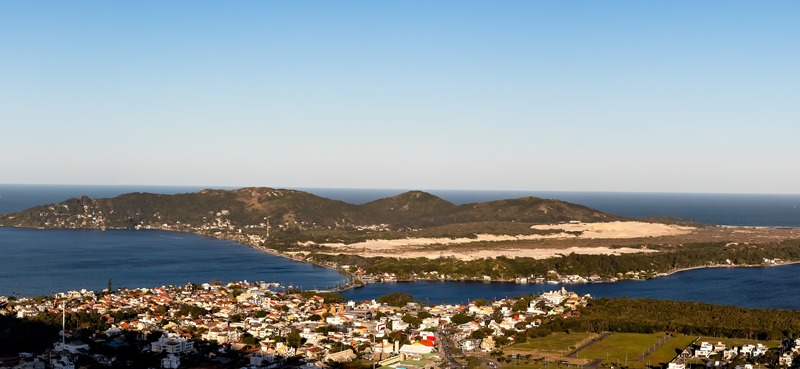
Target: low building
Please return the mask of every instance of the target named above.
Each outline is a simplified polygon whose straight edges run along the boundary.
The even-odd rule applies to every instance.
[[[160,337],[158,341],[151,343],[151,352],[160,353],[164,352],[172,354],[179,354],[193,352],[194,350],[194,342],[183,337],[174,334],[168,335],[165,334]]]
[[[349,362],[355,360],[356,356],[352,349],[348,349],[346,350],[329,354],[324,357],[324,361],[343,362]]]

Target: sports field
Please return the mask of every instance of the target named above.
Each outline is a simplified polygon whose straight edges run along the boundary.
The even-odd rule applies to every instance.
[[[529,354],[536,356],[551,354],[555,354],[561,356],[567,355],[577,347],[577,345],[599,335],[592,333],[569,333],[557,332],[546,337],[536,338],[529,338],[526,343],[515,344],[504,350],[510,354],[520,354],[524,355]]]

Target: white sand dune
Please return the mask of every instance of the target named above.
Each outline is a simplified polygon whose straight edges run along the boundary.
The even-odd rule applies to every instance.
[[[521,247],[510,246],[499,248],[489,246],[441,250],[440,246],[433,250],[430,246],[475,244],[481,242],[517,241],[552,239],[619,239],[670,236],[686,234],[692,232],[696,228],[673,225],[631,221],[626,222],[561,224],[533,225],[531,229],[542,230],[562,230],[562,232],[545,235],[502,235],[480,234],[475,238],[430,238],[378,239],[351,244],[327,243],[322,245],[336,249],[335,253],[352,253],[370,257],[383,256],[407,258],[424,257],[430,258],[453,257],[465,260],[499,256],[545,258],[571,253],[584,254],[617,254],[639,252],[652,252],[653,250],[634,248],[584,247],[551,248]],[[566,232],[581,232],[579,234]]]

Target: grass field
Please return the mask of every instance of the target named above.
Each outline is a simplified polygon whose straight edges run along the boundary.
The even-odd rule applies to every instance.
[[[505,351],[511,354],[531,354],[536,355],[541,353],[550,354],[566,355],[575,349],[576,345],[585,339],[597,336],[597,334],[591,333],[570,333],[556,332],[546,337],[538,338],[529,338],[527,342],[510,346]]]
[[[591,360],[602,359],[601,366],[607,368],[625,364],[627,354],[627,366],[632,369],[664,367],[681,351],[696,340],[698,336],[677,335],[650,354],[639,360],[641,355],[665,336],[665,333],[649,334],[615,333],[603,339],[592,343],[588,345],[578,353],[578,358]],[[547,337],[529,339],[526,343],[512,345],[505,350],[507,354],[531,354],[535,357],[550,357],[552,361],[548,365],[543,361],[528,361],[517,364],[516,369],[555,369],[560,367],[565,369],[570,366],[558,363],[558,357],[573,351],[577,343],[599,335],[588,333],[554,333]],[[761,343],[773,348],[780,345],[780,341],[765,341],[708,337],[702,337],[696,342],[725,343],[727,347]],[[503,367],[510,367],[515,365],[506,363]]]
[[[653,334],[615,333],[579,351],[578,355],[583,358],[602,359],[616,360],[617,359],[624,360],[627,356],[628,360],[635,359],[648,349],[659,341],[665,334],[661,333]]]
[[[578,368],[581,366],[573,365],[569,365],[551,362],[546,363],[542,361],[543,362],[532,362],[521,364],[517,364],[509,363],[502,365],[503,368],[516,369],[559,369]]]
[[[677,356],[677,354],[689,345],[697,338],[696,336],[676,335],[672,339],[648,356],[643,361],[649,361],[653,365],[664,365]]]

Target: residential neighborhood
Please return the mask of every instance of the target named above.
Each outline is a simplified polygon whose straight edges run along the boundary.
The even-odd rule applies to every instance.
[[[515,334],[537,326],[546,318],[567,318],[578,315],[590,298],[563,290],[548,292],[531,299],[478,300],[465,305],[444,304],[425,306],[417,302],[344,301],[336,294],[308,291],[283,291],[273,283],[242,282],[193,284],[96,292],[84,290],[58,293],[51,297],[24,298],[4,297],[0,314],[23,319],[36,319],[46,316],[65,325],[65,337],[46,352],[20,353],[18,357],[2,359],[0,368],[56,368],[135,367],[144,361],[161,368],[207,367],[274,368],[284,367],[325,368],[335,364],[354,361],[367,362],[379,367],[412,369],[441,367],[449,362],[443,341],[459,350],[489,352],[501,345],[513,343]],[[137,356],[126,363],[110,347],[136,351]]]

